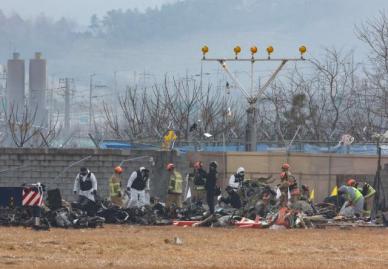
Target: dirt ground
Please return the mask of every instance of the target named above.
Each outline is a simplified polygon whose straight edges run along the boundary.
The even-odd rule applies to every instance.
[[[76,230],[53,229],[47,232],[36,232],[29,229],[19,228],[0,228],[0,268],[38,268],[42,269],[51,268],[65,269],[76,268],[232,268],[348,268],[354,269],[361,268],[388,268],[388,229],[371,229],[361,228],[349,230],[332,229],[320,230],[263,230],[241,229],[164,227],[111,226],[96,229]],[[175,243],[175,236],[184,242],[180,245]]]

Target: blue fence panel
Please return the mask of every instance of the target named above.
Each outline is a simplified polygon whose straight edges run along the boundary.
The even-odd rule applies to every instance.
[[[371,155],[376,155],[377,153],[376,145],[372,144],[356,144],[349,146],[335,145],[331,145],[323,143],[321,145],[317,145],[309,143],[300,143],[294,144],[288,147],[275,143],[259,143],[256,148],[257,152],[267,152],[282,151],[297,152],[317,154],[318,153],[356,154]],[[245,146],[242,144],[212,145],[201,144],[195,143],[197,144],[177,145],[174,148],[182,153],[200,151],[213,152],[221,152],[225,151],[232,152],[236,152],[245,151]],[[113,141],[105,140],[100,145],[101,148],[112,149],[160,149],[160,145],[140,143],[130,143],[122,141]],[[382,155],[388,155],[388,145],[382,145]]]

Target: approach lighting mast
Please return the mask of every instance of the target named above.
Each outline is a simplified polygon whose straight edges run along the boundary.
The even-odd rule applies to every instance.
[[[255,45],[250,48],[251,58],[238,58],[242,50],[240,46],[237,46],[233,49],[235,56],[234,58],[207,58],[206,56],[210,50],[206,45],[202,47],[202,61],[211,62],[218,62],[229,77],[235,83],[247,100],[248,106],[246,110],[247,116],[247,120],[245,142],[245,147],[246,151],[256,151],[257,139],[257,110],[256,112],[257,103],[263,93],[270,85],[288,61],[305,61],[304,55],[307,51],[307,47],[303,46],[299,47],[300,58],[270,58],[274,50],[273,46],[268,46],[266,50],[267,54],[267,58],[254,58],[259,49]],[[254,87],[254,64],[257,62],[280,62],[279,66],[274,71],[268,80],[261,86],[256,89]],[[226,62],[247,62],[251,64],[251,72],[250,76],[251,80],[250,87],[250,94],[230,70]]]

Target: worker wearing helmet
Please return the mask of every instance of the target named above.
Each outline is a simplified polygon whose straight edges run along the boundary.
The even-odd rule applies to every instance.
[[[192,194],[192,201],[196,203],[196,202],[200,202],[200,203],[205,200],[206,193],[205,186],[207,174],[203,167],[203,163],[200,161],[196,161],[193,165],[193,173],[189,174],[189,179],[190,187]]]
[[[167,197],[166,202],[166,206],[170,208],[173,204],[179,208],[183,207],[182,206],[182,185],[183,181],[181,173],[180,173],[175,169],[175,165],[173,163],[169,163],[166,167],[166,169],[169,173],[169,188]]]
[[[361,192],[356,188],[351,186],[347,186],[343,185],[338,190],[338,195],[344,195],[346,201],[340,211],[340,215],[346,216],[348,217],[352,217],[355,215],[361,215],[363,211],[364,205],[364,198]]]
[[[350,178],[350,179],[347,180],[346,183],[347,186],[355,187],[356,188],[357,187],[357,183],[355,179]]]
[[[110,177],[109,182],[109,197],[111,202],[116,205],[120,207],[122,207],[123,203],[122,199],[121,186],[121,175],[123,171],[122,167],[118,166],[114,168],[114,174]]]
[[[244,181],[245,171],[244,167],[239,167],[236,172],[235,174],[231,175],[230,180],[229,178],[229,183],[228,185],[236,191],[238,191],[242,185],[243,181]]]
[[[370,215],[370,210],[372,206],[373,200],[373,198],[376,192],[374,188],[368,184],[369,183],[364,182],[362,188],[360,185],[356,180],[351,178],[346,181],[346,185],[349,186],[353,187],[359,190],[362,194],[364,198],[364,212],[366,215]]]
[[[140,167],[140,168],[132,173],[128,181],[127,188],[127,190],[130,194],[129,207],[141,207],[146,205],[150,203],[149,202],[146,197],[146,190],[149,190],[149,170],[144,167]]]
[[[282,173],[283,175],[282,180],[289,180],[292,175],[290,171],[291,166],[287,163],[283,163],[285,164],[282,164]]]
[[[289,183],[287,182],[293,179],[293,177],[290,171],[290,165],[288,163],[284,163],[281,167],[282,173],[281,171],[280,178],[282,183]]]
[[[288,163],[284,163],[283,165],[282,163],[282,170],[287,171],[290,169],[290,165]]]
[[[281,171],[280,177],[281,183],[278,185],[279,191],[281,194],[279,200],[281,208],[282,207],[286,207],[288,206],[288,202],[290,181],[293,178],[291,172],[289,171],[290,167],[291,166],[287,163],[284,163],[281,167],[282,173]]]

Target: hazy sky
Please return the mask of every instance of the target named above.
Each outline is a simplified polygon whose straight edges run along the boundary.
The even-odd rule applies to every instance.
[[[87,24],[92,14],[104,15],[107,11],[113,9],[124,9],[137,8],[143,10],[148,7],[154,7],[166,3],[176,2],[178,0],[0,0],[0,9],[4,11],[7,14],[15,12],[25,17],[32,17],[43,12],[49,17],[56,18],[64,16],[73,19],[82,24]]]

